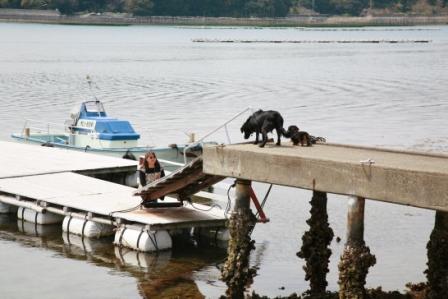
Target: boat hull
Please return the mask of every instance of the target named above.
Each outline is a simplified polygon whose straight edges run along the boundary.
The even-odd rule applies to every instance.
[[[20,142],[33,144],[52,147],[62,148],[70,150],[80,151],[123,158],[127,154],[131,154],[137,159],[142,155],[150,151],[154,151],[159,159],[175,162],[184,163],[184,158],[183,151],[189,144],[174,144],[164,147],[155,146],[116,148],[96,148],[88,145],[83,147],[58,142],[58,139],[48,135],[40,135],[37,137],[30,136],[26,137],[12,133],[11,137]],[[188,150],[187,158],[191,158],[201,154],[201,147],[198,146]]]

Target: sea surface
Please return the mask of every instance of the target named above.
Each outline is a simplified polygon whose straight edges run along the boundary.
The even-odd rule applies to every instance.
[[[278,110],[284,117],[286,126],[294,124],[314,135],[321,136],[333,142],[448,153],[448,26],[414,27],[336,28],[272,28],[133,26],[126,27],[41,25],[35,24],[0,24],[0,140],[10,140],[10,134],[21,130],[26,119],[63,124],[73,106],[81,101],[95,97],[103,101],[110,115],[130,120],[142,136],[141,144],[162,145],[186,141],[188,132],[203,136],[248,107]],[[225,293],[225,285],[219,278],[219,268],[225,257],[225,250],[183,243],[170,252],[154,255],[120,252],[111,245],[111,241],[69,240],[63,236],[59,226],[43,228],[18,222],[15,217],[0,216],[0,293],[3,298],[216,298]],[[310,191],[274,186],[264,209],[271,222],[257,225],[252,236],[257,244],[251,256],[251,264],[259,268],[250,289],[267,296],[277,296],[306,291],[308,285],[304,278],[303,261],[295,255],[300,249],[302,235],[308,227]],[[425,281],[426,247],[434,222],[434,212],[426,210],[372,201],[366,201],[365,240],[377,258],[377,264],[371,268],[367,280],[367,287],[382,287],[386,290],[403,290],[406,283]],[[342,241],[331,245],[333,253],[328,278],[330,290],[337,290],[337,266],[345,239],[347,197],[329,194],[328,208],[330,225]],[[428,43],[196,43],[193,39],[329,41],[394,40],[399,41],[428,40]],[[239,129],[247,113],[228,125],[231,142],[243,141]],[[227,142],[226,133],[221,129],[210,137],[210,141]],[[262,198],[269,186],[255,182],[256,193]],[[90,90],[86,80],[88,74],[95,85]]]

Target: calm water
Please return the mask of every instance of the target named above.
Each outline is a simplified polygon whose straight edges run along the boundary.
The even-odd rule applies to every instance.
[[[329,141],[441,152],[448,152],[447,116],[448,108],[448,27],[433,27],[306,30],[302,29],[131,27],[67,26],[20,24],[0,24],[0,139],[9,141],[9,133],[20,130],[25,118],[63,123],[74,104],[91,96],[84,78],[89,74],[97,84],[95,95],[103,101],[111,115],[131,120],[142,135],[142,144],[165,144],[185,141],[188,131],[202,136],[246,107],[280,110],[287,125],[296,124],[315,135],[325,136]],[[226,287],[219,280],[219,266],[224,256],[222,251],[211,248],[199,249],[183,244],[180,249],[158,256],[115,251],[109,242],[64,242],[59,226],[39,237],[34,226],[25,228],[13,218],[1,217],[0,222],[0,290],[4,298],[112,298],[201,297],[215,298],[224,293]],[[258,225],[253,234],[257,248],[252,256],[252,263],[260,268],[252,286],[258,293],[271,296],[305,291],[307,287],[302,269],[303,262],[295,256],[301,244],[301,237],[307,226],[310,191],[274,186],[265,209],[272,222]],[[433,212],[424,210],[369,201],[366,205],[366,241],[378,259],[368,276],[368,286],[402,290],[407,281],[419,282],[425,279],[426,243],[433,225]],[[384,39],[405,40],[430,39],[430,44],[220,44],[192,43],[195,38],[217,39],[290,40],[349,40]],[[345,197],[329,195],[329,215],[332,228],[344,241],[332,244],[331,271],[328,276],[330,289],[337,290],[337,265],[344,243],[347,201]],[[228,128],[233,142],[240,141],[239,126],[245,119],[239,119]],[[219,131],[210,139],[225,142],[225,132]],[[267,188],[265,184],[254,184],[261,198]]]

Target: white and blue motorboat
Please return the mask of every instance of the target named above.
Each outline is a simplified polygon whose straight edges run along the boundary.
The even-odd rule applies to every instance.
[[[74,150],[97,153],[121,157],[127,157],[132,156],[137,158],[141,155],[149,151],[155,151],[159,159],[163,159],[171,161],[184,162],[184,151],[190,156],[194,156],[198,154],[201,149],[201,145],[196,145],[192,143],[180,144],[173,144],[165,147],[153,146],[138,146],[138,141],[141,137],[134,129],[129,121],[110,117],[107,115],[103,104],[97,99],[83,102],[70,113],[70,119],[63,125],[47,123],[38,127],[33,125],[37,122],[28,120],[25,124],[21,133],[13,133],[12,137],[22,142],[41,144],[45,146],[64,148]]]

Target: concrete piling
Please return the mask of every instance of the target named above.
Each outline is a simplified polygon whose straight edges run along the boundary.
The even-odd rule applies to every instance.
[[[434,228],[431,234],[430,239],[427,245],[428,262],[427,263],[428,267],[425,272],[428,282],[428,291],[427,298],[432,299],[445,298],[448,293],[448,212],[436,211],[435,222]]]
[[[305,259],[306,264],[303,268],[306,274],[304,279],[310,282],[310,290],[307,292],[312,296],[317,296],[325,294],[328,283],[327,284],[326,276],[329,271],[328,265],[331,254],[331,250],[329,247],[334,235],[333,231],[330,227],[328,222],[327,205],[327,194],[323,192],[314,191],[313,196],[310,202],[311,206],[311,217],[306,221],[310,228],[302,237],[302,245],[301,249],[297,254],[298,257]]]
[[[345,246],[345,248],[338,266],[339,270],[339,279],[338,283],[340,288],[339,293],[339,299],[362,299],[366,298],[366,292],[364,287],[369,267],[373,266],[376,262],[375,256],[370,253],[369,247],[365,245],[364,238],[364,215],[365,199],[360,197],[350,197],[349,201],[347,229],[347,240]]]
[[[240,299],[244,298],[244,292],[248,284],[252,282],[252,279],[255,274],[255,269],[249,268],[249,259],[250,253],[255,247],[250,235],[256,220],[250,208],[250,188],[251,182],[244,180],[236,180],[236,202],[231,216],[229,220],[229,225],[230,239],[228,245],[228,256],[226,261],[222,270],[222,278],[226,283],[227,287],[226,296],[228,298]]]

